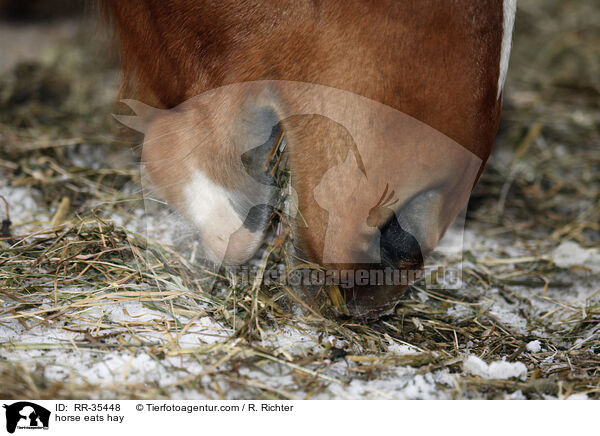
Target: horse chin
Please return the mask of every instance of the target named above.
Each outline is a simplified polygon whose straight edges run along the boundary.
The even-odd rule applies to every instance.
[[[404,296],[409,286],[379,286],[366,289],[354,288],[345,294],[347,312],[352,318],[367,319],[376,319],[393,313],[395,308]]]

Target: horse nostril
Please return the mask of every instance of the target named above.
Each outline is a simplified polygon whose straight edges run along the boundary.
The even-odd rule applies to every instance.
[[[419,267],[423,264],[423,256],[420,245],[416,238],[411,234],[402,228],[395,214],[392,214],[391,218],[380,228],[381,235],[380,238],[380,249],[381,263],[385,265],[390,265],[396,267],[403,265],[413,265]]]
[[[259,204],[251,207],[242,225],[251,232],[258,232],[263,231],[266,227],[270,219],[274,212],[274,206],[267,204]]]
[[[283,131],[275,110],[269,107],[258,107],[256,108],[248,109],[244,114],[243,120],[239,122],[240,137],[240,141],[245,143],[246,151],[240,155],[246,173],[258,182],[265,185],[274,185],[273,168],[273,158],[277,148],[281,143]]]

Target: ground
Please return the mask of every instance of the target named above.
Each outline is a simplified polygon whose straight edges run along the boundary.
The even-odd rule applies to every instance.
[[[81,18],[30,24],[0,23],[0,219],[0,397],[40,399],[69,398],[154,398],[469,399],[600,398],[600,75],[600,5],[590,0],[519,0],[513,55],[504,100],[503,120],[494,153],[470,200],[464,238],[463,286],[458,290],[430,290],[415,286],[392,315],[378,320],[358,321],[329,317],[305,305],[288,287],[246,284],[229,275],[208,276],[173,247],[172,217],[145,209],[137,161],[141,138],[119,126],[109,114],[124,110],[115,103],[118,86],[118,60],[101,28]],[[265,251],[256,264],[263,269],[278,262],[279,250]]]

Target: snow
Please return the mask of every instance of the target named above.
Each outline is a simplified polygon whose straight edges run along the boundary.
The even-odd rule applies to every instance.
[[[517,391],[516,391],[507,395],[506,396],[505,398],[509,400],[526,400],[527,398],[520,389]]]
[[[333,398],[353,400],[358,399],[398,399],[417,400],[452,399],[448,391],[439,389],[439,385],[452,386],[453,376],[447,370],[443,370],[422,374],[418,374],[416,369],[408,367],[397,367],[389,376],[373,380],[364,380],[356,378],[352,380],[347,384],[333,384],[329,387],[330,395],[320,394],[313,397],[315,399],[329,399]]]
[[[575,242],[571,241],[562,242],[552,253],[551,258],[555,265],[561,268],[570,268],[574,266],[584,266],[589,268],[594,272],[600,272],[600,253],[591,249],[585,249]]]
[[[71,378],[107,387],[122,384],[151,384],[164,389],[171,398],[207,398],[204,391],[189,389],[179,390],[170,388],[190,375],[201,374],[206,370],[202,362],[184,355],[155,358],[142,348],[137,348],[137,339],[150,343],[171,344],[168,335],[150,325],[161,325],[169,318],[177,318],[181,325],[187,325],[191,319],[179,315],[152,310],[138,301],[115,302],[108,300],[85,310],[79,314],[80,327],[94,329],[100,319],[126,329],[133,323],[148,323],[149,327],[135,338],[130,349],[91,350],[73,345],[82,339],[80,334],[63,330],[60,321],[26,330],[16,320],[6,317],[0,321],[0,342],[8,343],[57,345],[43,349],[13,349],[0,347],[0,361],[19,362],[28,366],[43,365],[48,381],[66,382]],[[600,271],[600,256],[596,249],[587,249],[574,242],[565,242],[546,256],[558,266],[564,269],[564,281],[574,283],[568,288],[549,288],[545,299],[541,294],[543,287],[511,287],[532,306],[525,306],[518,298],[507,302],[505,290],[494,287],[486,289],[471,286],[456,290],[457,297],[470,296],[479,304],[450,305],[446,313],[459,323],[480,313],[487,313],[495,317],[503,326],[533,339],[526,345],[529,353],[543,353],[541,340],[550,340],[543,328],[531,329],[522,312],[536,318],[557,308],[554,299],[584,308],[590,298],[600,301],[596,279],[588,273]],[[316,399],[449,399],[457,395],[455,387],[460,384],[456,370],[447,368],[424,372],[409,366],[393,366],[366,378],[357,370],[361,366],[343,359],[328,362],[320,374],[338,381],[329,383],[326,389],[310,397]],[[284,360],[290,360],[332,347],[344,349],[348,354],[366,354],[358,345],[324,333],[317,327],[298,323],[293,326],[281,326],[265,329],[259,336],[260,345],[272,350],[273,354]],[[47,224],[53,212],[43,207],[36,190],[7,185],[0,169],[0,192],[9,202],[14,234],[20,234],[41,229]],[[185,224],[148,200],[146,192],[146,204],[133,212],[133,220],[116,214],[111,217],[116,224],[164,242],[177,241],[186,231]],[[238,374],[249,382],[288,392],[298,398],[304,398],[309,392],[298,391],[298,385],[288,367],[275,363],[263,363],[260,369],[240,367]],[[527,256],[527,247],[505,243],[501,237],[488,237],[468,225],[464,233],[465,248],[477,259]],[[227,344],[234,331],[217,323],[209,316],[202,316],[182,335],[175,338],[178,347],[189,348]],[[494,361],[487,363],[477,356],[468,355],[462,365],[465,372],[489,379],[527,379],[528,370],[522,362]],[[387,347],[388,356],[418,355],[419,349],[390,338]],[[567,346],[577,349],[597,335],[597,327],[592,327]],[[549,371],[556,365],[552,356],[545,357],[539,367]],[[227,393],[228,398],[243,398],[248,393],[241,388]],[[525,399],[521,391],[507,391],[505,399]],[[434,304],[424,292],[417,295],[426,304]],[[210,386],[215,381],[206,375],[201,378],[204,385]],[[60,289],[64,293],[82,293],[80,288]],[[469,353],[473,342],[465,344],[461,351]],[[586,399],[586,395],[573,395],[568,399]],[[77,164],[84,166],[91,164],[83,158]],[[586,269],[578,268],[568,269],[581,263]],[[293,307],[294,311],[301,315],[301,307]],[[465,260],[463,266],[472,267],[471,262]],[[5,214],[0,206],[0,219]],[[456,235],[455,244],[461,240]]]
[[[526,345],[526,349],[531,352],[533,353],[537,353],[541,351],[541,343],[539,340],[535,340],[530,342]]]
[[[468,356],[463,365],[465,371],[486,379],[503,379],[517,378],[524,381],[527,377],[527,367],[521,362],[494,361],[488,364],[478,357],[473,355]]]
[[[302,326],[296,326],[299,328],[293,328],[287,326],[276,330],[275,329],[266,331],[266,342],[270,345],[277,347],[278,350],[304,354],[305,352],[309,351],[318,346],[316,339],[315,341],[316,332],[308,330],[301,329]]]
[[[566,398],[568,400],[577,400],[575,401],[589,400],[589,397],[585,394],[573,394]]]
[[[399,344],[395,342],[392,342],[388,347],[388,352],[394,354],[403,356],[404,355],[408,355],[417,354],[418,352],[415,348],[409,345]]]
[[[50,219],[46,210],[40,210],[36,201],[33,191],[25,187],[19,187],[5,186],[0,173],[0,194],[7,202],[9,206],[9,213],[13,228],[18,227],[21,232],[24,224],[36,220],[42,221]],[[4,202],[0,200],[0,220],[6,219],[6,211]]]

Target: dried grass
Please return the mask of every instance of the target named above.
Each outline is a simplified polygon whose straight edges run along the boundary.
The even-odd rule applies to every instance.
[[[122,144],[105,139],[115,136],[117,128],[107,120],[111,101],[105,87],[114,84],[115,65],[108,62],[95,69],[87,65],[80,46],[64,47],[54,61],[30,65],[28,82],[5,82],[0,89],[1,170],[11,187],[26,186],[48,213],[36,221],[4,223],[0,243],[0,326],[21,325],[23,336],[40,325],[72,334],[71,341],[0,341],[0,350],[61,353],[68,360],[83,355],[100,360],[116,350],[132,356],[146,354],[155,362],[172,365],[170,358],[178,358],[175,383],[127,381],[98,384],[72,374],[61,379],[47,375],[41,363],[36,367],[11,359],[0,361],[0,398],[166,398],[193,392],[211,398],[309,398],[326,394],[335,386],[344,387],[354,380],[367,381],[392,377],[398,368],[413,368],[416,375],[448,371],[453,383],[437,385],[440,391],[453,398],[501,398],[520,390],[527,398],[568,397],[574,393],[600,398],[600,289],[575,304],[565,290],[596,280],[584,265],[569,272],[555,266],[546,254],[562,242],[572,240],[588,248],[598,248],[600,218],[599,83],[600,7],[590,1],[520,1],[513,62],[497,156],[493,157],[472,199],[468,218],[474,231],[503,243],[485,256],[466,252],[465,288],[458,292],[414,288],[392,316],[370,322],[331,318],[325,308],[309,307],[287,286],[242,284],[233,276],[216,276],[221,286],[206,288],[201,280],[211,273],[193,265],[172,247],[112,223],[116,214],[125,222],[136,219],[140,182],[134,159],[121,166],[79,167],[72,157],[86,144],[123,157]],[[525,362],[529,375],[527,381],[489,380],[465,374],[461,362],[471,353],[485,359]],[[157,315],[152,320],[116,319],[101,315],[106,306],[137,301]],[[218,327],[214,332],[217,342],[182,347],[179,339],[206,317]],[[269,339],[271,333],[293,330],[315,342],[311,349],[281,346]],[[505,323],[493,309],[499,300],[527,322],[524,329]],[[270,269],[284,258],[283,245],[269,249],[260,270]],[[525,247],[527,253],[514,257],[503,246]],[[405,344],[415,352],[400,355],[390,349]],[[528,351],[527,344],[538,339],[542,345],[539,352]],[[62,86],[60,96],[40,92]],[[202,371],[187,370],[200,362]],[[250,377],[256,371],[265,377]]]

